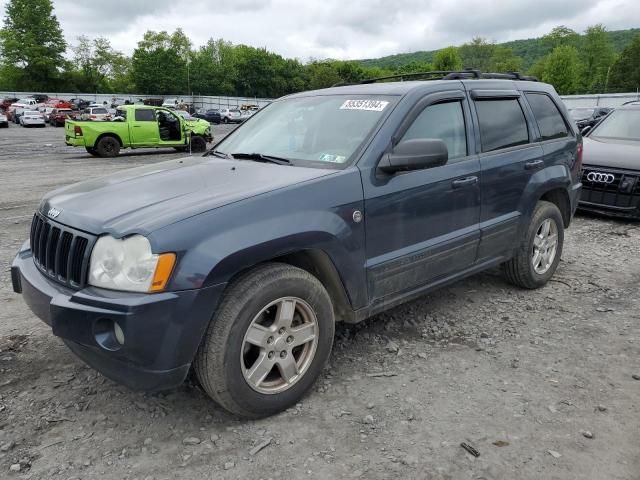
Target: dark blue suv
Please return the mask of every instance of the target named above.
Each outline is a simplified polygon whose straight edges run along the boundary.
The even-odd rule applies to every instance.
[[[11,266],[14,290],[22,295],[32,310],[83,360],[108,377],[134,388],[153,390],[179,386],[192,366],[204,390],[221,406],[243,417],[265,416],[292,406],[313,384],[330,357],[336,321],[357,322],[437,288],[499,264],[509,281],[522,288],[545,286],[560,262],[564,235],[579,201],[582,141],[553,87],[518,76],[464,72],[445,74],[432,81],[371,82],[297,94],[274,101],[201,157],[167,161],[59,189],[45,197],[34,216],[30,236]]]

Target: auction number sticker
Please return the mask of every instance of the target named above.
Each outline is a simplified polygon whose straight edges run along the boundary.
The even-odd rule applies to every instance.
[[[339,109],[344,110],[356,110],[373,111],[382,112],[386,107],[389,103],[388,101],[372,100],[346,100]]]

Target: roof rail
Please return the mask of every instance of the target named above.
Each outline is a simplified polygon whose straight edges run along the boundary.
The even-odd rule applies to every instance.
[[[332,86],[337,87],[358,84],[369,84],[381,82],[389,80],[398,80],[402,81],[407,80],[450,80],[473,79],[503,79],[525,81],[539,81],[535,76],[522,76],[519,72],[497,73],[484,73],[479,70],[473,69],[467,69],[460,71],[433,71],[405,73],[375,78],[368,79],[353,83],[339,83]]]

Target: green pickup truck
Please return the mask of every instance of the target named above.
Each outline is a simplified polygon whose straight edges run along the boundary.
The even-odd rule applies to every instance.
[[[100,157],[116,157],[122,148],[161,148],[172,147],[180,151],[202,152],[206,150],[207,144],[213,140],[210,125],[206,120],[186,118],[178,112],[164,108],[139,105],[128,105],[117,108],[115,117],[109,121],[79,121],[67,120],[65,124],[66,144],[75,147],[83,147],[92,155]]]

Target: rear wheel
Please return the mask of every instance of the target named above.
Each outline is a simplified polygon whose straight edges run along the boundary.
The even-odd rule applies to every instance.
[[[284,410],[297,402],[311,387],[328,361],[332,347],[335,328],[332,304],[327,292],[317,278],[305,271],[289,265],[273,263],[261,266],[241,277],[228,288],[210,324],[195,359],[194,366],[198,380],[210,397],[227,410],[241,417],[254,418],[267,416]]]
[[[96,156],[98,155],[95,149],[91,147],[86,147],[86,151],[90,154],[94,156]]]
[[[111,136],[105,136],[100,139],[95,146],[95,150],[100,157],[116,157],[119,153],[120,149],[120,145],[119,141],[115,138]]]
[[[525,237],[522,241],[515,256],[503,265],[503,271],[508,281],[523,288],[533,289],[543,287],[554,274],[560,261],[564,238],[564,225],[561,213],[555,204],[545,201],[539,201],[535,208]]]

